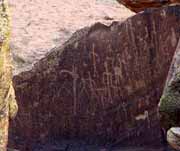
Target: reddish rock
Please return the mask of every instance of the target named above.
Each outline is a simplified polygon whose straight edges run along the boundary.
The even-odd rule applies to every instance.
[[[141,11],[143,11],[148,8],[157,8],[169,5],[174,4],[180,3],[180,0],[116,0],[120,3],[125,6],[132,11],[136,12],[137,13]]]
[[[19,105],[19,113],[11,128],[10,142],[17,146],[24,145],[25,149],[20,150],[28,150],[33,142],[38,141],[43,141],[49,138],[54,139],[65,138],[83,138],[84,140],[91,141],[98,143],[107,142],[114,145],[119,143],[122,145],[133,145],[152,144],[160,142],[160,130],[157,115],[157,105],[159,101],[168,71],[172,57],[176,48],[178,40],[180,36],[180,6],[176,6],[156,10],[152,10],[137,15],[127,20],[123,23],[114,22],[111,26],[106,26],[100,23],[95,24],[94,26],[77,31],[65,44],[58,48],[53,49],[48,55],[37,63],[31,71],[22,73],[14,77],[14,82],[17,98]]]

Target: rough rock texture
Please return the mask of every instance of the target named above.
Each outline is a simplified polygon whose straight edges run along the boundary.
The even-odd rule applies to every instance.
[[[160,101],[159,108],[162,126],[167,132],[167,140],[170,145],[174,148],[178,150],[180,150],[179,140],[180,136],[180,129],[176,127],[180,127],[180,84],[179,86],[180,80],[180,39],[175,53],[173,59],[169,72],[163,94]],[[175,127],[177,128],[172,128]]]
[[[90,142],[103,143],[107,142],[113,145],[120,144],[138,145],[159,143],[160,137],[159,123],[157,117],[157,107],[168,71],[172,57],[176,49],[177,43],[180,36],[180,18],[179,14],[180,6],[164,8],[159,10],[150,10],[130,18],[123,23],[115,22],[110,26],[106,26],[100,23],[98,23],[89,28],[85,28],[77,32],[62,46],[55,49],[35,65],[31,71],[22,73],[14,77],[14,81],[19,107],[19,112],[17,117],[11,130],[10,142],[17,147],[21,145],[26,147],[23,150],[31,150],[31,143],[35,141],[45,141],[47,138],[56,139],[64,137],[69,138],[82,138]]]
[[[148,8],[157,8],[169,5],[180,3],[180,0],[116,0],[121,4],[122,4],[131,10],[137,13],[138,12],[143,11]]]
[[[133,13],[121,5],[120,5],[114,0],[9,0],[12,13],[12,31],[11,48],[13,53],[13,57],[15,62],[15,74],[30,69],[32,64],[42,58],[48,52],[53,48],[62,45],[65,41],[69,39],[75,31],[82,28],[86,26],[90,26],[96,22],[102,22],[106,24],[110,24],[116,20],[122,21],[133,14]]]
[[[168,75],[166,82],[166,83],[163,94],[160,101],[159,108],[159,109],[161,116],[162,125],[166,130],[172,127],[176,127],[180,126],[180,95],[179,91],[180,71],[179,67],[180,65],[180,40],[179,40],[176,51],[174,55],[173,59]],[[179,12],[180,14],[180,11]]]

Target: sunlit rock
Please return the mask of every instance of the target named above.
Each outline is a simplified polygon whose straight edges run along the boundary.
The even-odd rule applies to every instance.
[[[14,73],[17,74],[23,71],[30,70],[33,64],[45,56],[45,54],[55,47],[59,47],[61,45],[70,38],[75,31],[84,27],[90,26],[96,22],[101,22],[105,24],[110,24],[114,21],[124,21],[128,17],[133,15],[133,13],[115,1],[97,0],[9,0],[10,5],[12,13],[12,36],[10,45],[12,50],[14,59],[15,67]]]
[[[174,149],[179,150],[180,150],[180,143],[179,145],[180,139],[180,127],[174,127],[170,129],[169,129],[167,133],[167,140],[168,142]]]

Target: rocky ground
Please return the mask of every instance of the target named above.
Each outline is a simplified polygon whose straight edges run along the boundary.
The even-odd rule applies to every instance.
[[[35,145],[34,150],[32,151],[174,151],[168,147],[151,147],[153,148],[145,147],[118,147],[114,148],[109,146],[99,146],[91,144],[86,144],[85,142],[81,141],[63,141],[59,142],[53,141],[55,142],[47,142],[49,143]]]
[[[11,48],[13,53],[13,57],[15,62],[15,74],[25,70],[28,70],[34,62],[38,61],[41,58],[49,51],[53,48],[60,45],[66,41],[76,30],[86,26],[90,26],[96,22],[102,22],[106,24],[110,24],[113,20],[124,20],[130,16],[134,14],[119,4],[114,0],[76,0],[42,0],[9,0],[12,13],[12,31]]]

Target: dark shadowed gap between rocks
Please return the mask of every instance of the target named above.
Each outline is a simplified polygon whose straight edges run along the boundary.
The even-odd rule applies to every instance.
[[[157,105],[159,101],[174,52],[175,52],[180,35],[180,6],[173,6],[160,9],[152,9],[136,15],[128,19],[123,23],[115,22],[110,26],[106,26],[100,23],[94,25],[77,31],[71,38],[60,47],[54,49],[42,59],[34,65],[33,69],[15,76],[14,79],[14,84],[19,107],[19,111],[17,116],[10,127],[9,146],[24,151],[58,151],[62,150],[83,151],[87,150],[92,151],[101,150],[126,151],[126,150],[119,147],[131,146],[127,151],[151,151],[165,151],[167,148],[162,147],[162,139],[159,121],[157,114]],[[143,149],[142,146],[149,146]]]

